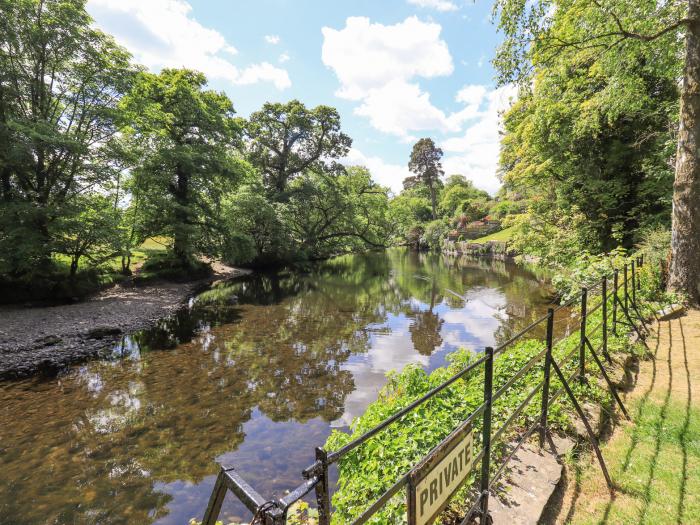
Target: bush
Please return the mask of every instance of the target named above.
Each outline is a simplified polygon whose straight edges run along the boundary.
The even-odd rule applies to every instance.
[[[438,250],[442,248],[443,241],[448,235],[450,228],[449,224],[443,220],[440,219],[429,222],[426,226],[420,238],[420,242],[421,248],[432,249]]]

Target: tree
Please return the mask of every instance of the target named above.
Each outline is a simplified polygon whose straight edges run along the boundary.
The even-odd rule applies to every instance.
[[[490,199],[489,195],[486,191],[480,190],[474,187],[473,183],[461,175],[453,175],[449,177],[441,194],[438,209],[441,215],[446,218],[452,218],[457,214],[478,209],[480,210],[485,208],[484,203]],[[473,220],[483,217],[485,213],[480,216],[474,218]]]
[[[81,258],[86,258],[95,265],[100,265],[113,255],[117,244],[120,213],[114,206],[109,196],[97,194],[82,195],[73,201],[71,209],[66,211],[53,225],[56,230],[55,251],[70,257],[70,276],[74,278],[78,270]]]
[[[134,169],[135,184],[141,189],[142,212],[149,218],[151,234],[172,235],[174,255],[184,268],[189,266],[195,253],[207,244],[207,236],[214,230],[220,230],[218,209],[223,192],[230,188],[230,183],[242,177],[246,169],[244,162],[234,157],[231,148],[240,134],[240,127],[233,117],[233,105],[225,94],[205,89],[206,77],[200,73],[185,69],[165,69],[159,74],[141,73],[123,104],[131,123],[126,131],[132,143],[141,153],[141,164]]]
[[[127,52],[115,44],[112,38],[93,28],[83,0],[0,0],[0,159],[0,202],[1,210],[0,253],[11,255],[5,259],[6,271],[16,277],[50,265],[56,229],[53,225],[79,194],[110,184],[113,176],[105,149],[117,131],[119,97],[127,90],[134,72]],[[22,258],[13,257],[12,253],[22,253]]]
[[[361,167],[350,167],[346,172],[336,176],[330,177],[323,173],[309,172],[298,178],[290,185],[290,196],[288,201],[280,206],[282,222],[287,228],[301,255],[313,259],[323,258],[342,253],[373,247],[386,247],[391,232],[387,218],[388,210],[388,189],[380,186],[373,182],[368,171]]]
[[[663,63],[676,48],[679,33],[684,33],[685,53],[683,64],[683,80],[680,92],[680,118],[677,141],[672,219],[672,257],[668,287],[686,294],[693,304],[700,304],[700,157],[698,153],[700,149],[700,0],[671,0],[664,2],[642,2],[636,0],[538,0],[532,3],[519,0],[497,0],[495,8],[500,18],[500,28],[505,32],[506,38],[498,53],[495,63],[501,73],[500,82],[517,81],[527,83],[531,76],[531,68],[547,63],[559,54],[572,49],[593,51],[599,56],[611,55],[627,48],[643,45],[653,47],[653,60]],[[566,19],[579,21],[569,24],[570,30],[567,35],[555,34],[552,30],[556,23]]]
[[[265,196],[261,182],[243,185],[234,195],[228,196],[224,205],[224,215],[226,222],[223,255],[226,260],[234,264],[243,264],[253,262],[259,266],[272,265],[287,261],[291,256],[291,240],[279,214],[276,203],[269,201]]]
[[[266,103],[261,110],[252,114],[246,126],[246,133],[250,140],[248,146],[250,162],[262,173],[268,191],[278,200],[284,200],[288,184],[291,180],[309,170],[332,172],[337,171],[342,167],[335,161],[347,154],[352,143],[350,137],[340,131],[340,117],[336,109],[328,106],[318,106],[313,109],[307,109],[304,104],[295,99],[285,104],[279,103]]]
[[[437,219],[437,187],[440,183],[440,177],[444,174],[440,160],[444,154],[441,149],[436,147],[432,139],[428,138],[421,138],[413,147],[408,165],[410,171],[414,173],[415,177],[407,177],[404,181],[404,187],[409,188],[418,184],[422,184],[428,188],[430,194],[432,213],[432,218]]]

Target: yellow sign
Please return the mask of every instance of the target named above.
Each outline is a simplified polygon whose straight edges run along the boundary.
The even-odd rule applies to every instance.
[[[431,523],[444,508],[451,497],[464,481],[470,472],[473,460],[473,445],[471,423],[461,426],[432,451],[430,455],[414,468],[409,477],[409,525],[425,525]]]

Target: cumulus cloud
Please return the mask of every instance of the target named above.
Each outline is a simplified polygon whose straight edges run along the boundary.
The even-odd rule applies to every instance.
[[[100,27],[115,36],[116,40],[132,52],[137,61],[156,71],[165,67],[188,67],[202,72],[211,78],[227,80],[234,84],[248,84],[260,81],[272,82],[279,90],[292,86],[287,71],[267,63],[253,64],[241,69],[230,62],[230,57],[237,54],[237,50],[217,31],[203,26],[192,17],[192,6],[184,0],[89,0],[87,8]]]
[[[279,56],[278,60],[280,63],[284,63],[290,60],[290,58],[291,58],[289,54],[285,52],[284,52]]]
[[[322,57],[323,63],[334,71],[342,86],[336,93],[340,97],[352,100],[361,100],[373,89],[377,89],[394,80],[408,80],[415,76],[428,78],[451,74],[454,68],[451,56],[446,43],[440,38],[441,25],[430,22],[423,22],[414,16],[394,25],[386,25],[371,22],[367,17],[349,17],[344,28],[339,30],[328,27],[321,28],[323,36]]]
[[[370,172],[374,181],[383,186],[389,187],[393,192],[398,193],[402,188],[402,183],[405,178],[411,175],[406,165],[392,164],[386,162],[379,157],[366,155],[356,148],[351,148],[350,152],[343,161],[347,165],[356,165],[366,167]]]
[[[453,11],[458,10],[458,6],[454,2],[447,0],[407,0],[409,4],[415,5],[419,7],[436,9],[436,10],[444,12],[447,11]]]
[[[471,118],[475,110],[467,108],[449,116],[431,102],[429,93],[423,91],[416,81],[416,77],[428,78],[449,75],[453,72],[454,66],[446,42],[440,38],[441,25],[431,22],[424,22],[413,16],[393,25],[373,24],[367,17],[349,17],[343,29],[323,28],[322,61],[334,71],[340,83],[336,95],[342,98],[359,101],[354,113],[367,117],[374,128],[399,137],[406,142],[414,140],[416,132],[435,130],[446,133],[459,131],[464,121]]]
[[[464,98],[467,103],[471,100],[472,104],[480,104],[486,107],[479,111],[475,122],[465,130],[463,134],[446,139],[439,144],[445,152],[443,166],[447,174],[459,173],[463,174],[473,181],[476,186],[492,193],[496,192],[501,185],[496,175],[500,150],[501,113],[508,109],[517,95],[517,90],[514,86],[508,85],[491,91],[488,91],[480,86],[468,86],[459,92],[457,96]]]
[[[264,38],[267,43],[274,45],[278,44],[280,41],[280,37],[277,35],[265,35]]]

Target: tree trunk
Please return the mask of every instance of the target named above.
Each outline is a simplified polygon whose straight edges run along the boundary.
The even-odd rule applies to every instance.
[[[673,199],[672,230],[672,255],[668,286],[672,290],[686,294],[693,305],[700,305],[700,22],[696,22],[688,26],[686,37],[686,51],[683,82],[681,94],[680,119]],[[689,18],[700,21],[700,0],[689,0]]]
[[[173,247],[175,256],[185,265],[189,262],[190,251],[189,226],[189,177],[179,165],[177,171],[177,185],[175,194],[176,206],[175,212],[174,237]]]

